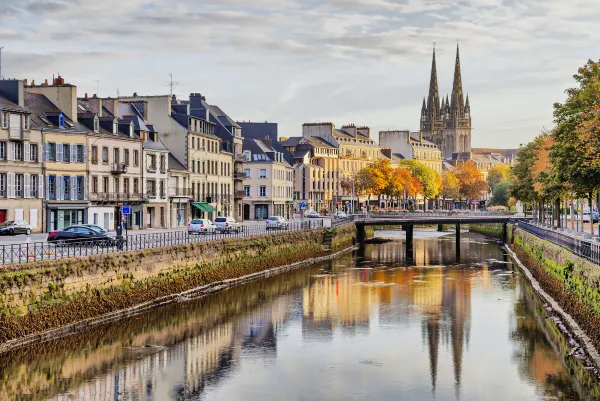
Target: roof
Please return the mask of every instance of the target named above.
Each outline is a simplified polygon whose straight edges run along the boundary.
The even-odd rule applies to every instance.
[[[283,141],[278,142],[283,146],[288,147],[294,147],[298,145],[299,143],[303,138],[304,137],[290,137]]]
[[[230,127],[228,126],[239,128],[241,128],[237,122],[232,119],[222,110],[218,107],[219,106],[207,104],[208,107],[210,112],[224,125]]]
[[[143,149],[153,150],[158,151],[168,151],[168,150],[159,138],[158,141],[155,141],[147,140],[143,142]]]
[[[20,113],[31,113],[32,111],[27,108],[19,106],[5,98],[1,97],[0,98],[0,110],[15,112]]]
[[[183,171],[187,172],[187,168],[171,153],[169,152],[168,158],[168,162],[169,170]]]
[[[30,93],[26,92],[24,95],[24,102],[27,108],[32,111],[31,119],[32,127],[36,126],[45,130],[64,132],[81,133],[87,134],[93,132],[80,123],[75,123],[44,95],[35,93]],[[56,124],[51,123],[48,119],[48,117],[54,117],[63,113],[65,123],[63,129]]]
[[[251,151],[252,157],[248,162],[275,163],[281,163],[287,166],[291,167],[286,154],[275,148],[272,141],[269,139],[262,139],[244,138],[243,145],[243,151]],[[282,155],[282,160],[280,161],[275,159],[275,154],[278,153]]]
[[[306,142],[316,147],[322,147],[336,149],[336,147],[321,137],[311,136],[312,137],[307,137],[303,138]]]

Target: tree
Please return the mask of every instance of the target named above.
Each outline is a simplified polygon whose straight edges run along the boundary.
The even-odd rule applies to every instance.
[[[463,163],[458,163],[455,167],[454,172],[460,183],[460,189],[459,191],[461,202],[463,198],[467,200],[467,202],[473,199],[479,199],[482,193],[488,191],[488,184],[484,181],[483,176],[472,161],[469,160]]]
[[[369,183],[370,193],[377,196],[379,198],[386,193],[386,190],[392,178],[392,168],[389,160],[382,159],[370,164],[364,169],[369,177]]]
[[[441,194],[444,199],[460,199],[460,181],[452,171],[444,171],[441,178],[442,180],[442,187]]]
[[[403,198],[406,195],[411,196],[415,196],[418,191],[422,191],[420,184],[411,174],[409,171],[401,167],[393,169],[390,180],[386,189],[386,194],[392,198],[399,199]]]
[[[487,181],[493,192],[495,186],[500,182],[505,180],[509,180],[511,177],[511,173],[510,166],[505,164],[501,164],[491,168],[488,173]]]
[[[413,160],[403,160],[399,163],[404,167],[420,182],[422,189],[422,195],[427,199],[434,199],[439,195],[442,183],[439,175],[436,171],[420,162]]]
[[[492,197],[488,203],[489,206],[509,206],[510,192],[511,181],[507,180],[499,181],[495,186],[493,190]]]

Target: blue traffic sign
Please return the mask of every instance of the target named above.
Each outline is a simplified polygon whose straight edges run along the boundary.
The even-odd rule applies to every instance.
[[[302,209],[306,208],[306,203],[305,202],[301,202],[300,205],[300,206]]]
[[[127,215],[131,214],[131,211],[130,206],[124,206],[126,205],[122,206],[122,208],[121,213],[125,215]]]

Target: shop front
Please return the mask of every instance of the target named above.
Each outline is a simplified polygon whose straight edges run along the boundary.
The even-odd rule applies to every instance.
[[[209,203],[201,202],[191,202],[192,210],[192,218],[201,218],[206,219],[213,220],[216,215],[216,210],[214,206]]]
[[[60,203],[56,204],[50,203],[47,204],[46,225],[48,232],[58,230],[62,230],[70,226],[78,224],[88,224],[88,215],[87,210],[90,204],[86,203],[72,203],[68,204]]]

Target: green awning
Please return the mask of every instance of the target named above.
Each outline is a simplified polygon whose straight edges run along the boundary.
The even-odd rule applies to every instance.
[[[195,202],[191,204],[203,212],[215,212],[216,210],[213,206],[207,203],[199,202]]]
[[[287,201],[286,204],[290,205],[294,205],[296,203],[293,201]]]

